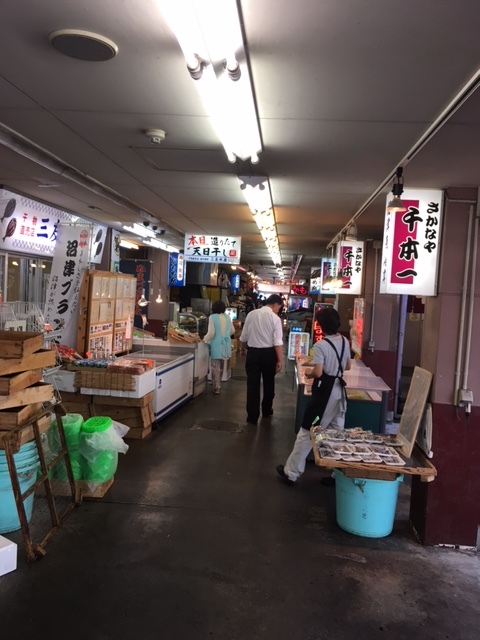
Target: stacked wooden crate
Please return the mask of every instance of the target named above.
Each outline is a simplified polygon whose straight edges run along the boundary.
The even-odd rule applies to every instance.
[[[151,431],[154,420],[153,405],[153,391],[139,398],[126,398],[110,396],[92,396],[91,413],[94,416],[107,416],[131,428],[125,437],[127,439],[144,439]]]
[[[0,438],[4,436],[3,432],[18,428],[26,424],[40,412],[44,402],[53,401],[53,385],[41,382],[44,367],[49,367],[55,364],[56,353],[49,349],[43,349],[44,337],[42,333],[11,331],[0,331]]]

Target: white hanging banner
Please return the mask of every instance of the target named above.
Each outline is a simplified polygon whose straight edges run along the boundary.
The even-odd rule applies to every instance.
[[[93,224],[92,240],[92,244],[90,254],[90,263],[95,264],[99,264],[101,263],[106,242],[107,227],[97,224]]]
[[[120,249],[121,233],[112,229],[111,236],[111,246],[110,267],[110,271],[114,273],[119,273]]]
[[[386,212],[385,217],[380,284],[379,293],[424,296],[434,296],[437,292],[437,279],[441,226],[443,210],[443,192],[439,190],[405,190],[401,198],[407,210],[398,212]],[[387,204],[392,196],[388,195]]]
[[[58,342],[75,349],[77,337],[78,311],[79,294],[84,271],[89,266],[89,236],[91,225],[60,226],[57,231],[57,236],[48,292],[46,299],[45,322],[51,325],[53,331],[59,331]]]
[[[345,240],[338,243],[337,250],[337,264],[340,276],[341,286],[336,287],[336,292],[340,294],[352,294],[357,295],[361,294],[362,284],[362,278],[364,259],[364,242],[360,241],[349,241]]]

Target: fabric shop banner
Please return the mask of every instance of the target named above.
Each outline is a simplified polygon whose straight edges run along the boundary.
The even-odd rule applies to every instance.
[[[185,286],[185,263],[183,251],[178,253],[169,253],[168,276],[168,282],[169,286],[177,286],[181,287]]]
[[[75,223],[79,218],[49,205],[28,198],[5,189],[0,189],[0,230],[1,248],[6,251],[13,251],[21,253],[37,254],[45,256],[54,256],[55,247],[59,225],[63,223]]]
[[[120,272],[126,274],[135,276],[136,280],[136,297],[134,319],[134,326],[138,328],[144,328],[147,323],[147,316],[148,306],[141,307],[137,304],[143,292],[147,301],[149,301],[151,286],[151,262],[147,260],[136,260],[122,259],[120,262]]]
[[[402,196],[402,201],[406,207],[406,211],[392,212],[386,211],[385,216],[380,285],[380,293],[422,296],[434,296],[437,292],[437,277],[440,252],[440,238],[443,209],[443,190],[405,190]],[[391,197],[389,193],[387,205]]]
[[[51,325],[52,330],[61,332],[56,340],[61,343],[75,349],[77,340],[78,308],[79,295],[84,271],[89,265],[89,246],[91,225],[62,225],[58,227],[54,254],[49,286],[46,299],[45,322]]]
[[[241,237],[237,236],[210,236],[187,233],[185,236],[185,248],[184,253],[186,261],[197,262],[217,263],[240,264],[241,246]]]

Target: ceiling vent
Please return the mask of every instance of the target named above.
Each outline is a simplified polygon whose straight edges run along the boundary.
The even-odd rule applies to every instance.
[[[101,62],[110,60],[114,58],[118,52],[118,47],[114,42],[103,36],[95,33],[74,29],[62,29],[54,32],[50,34],[49,39],[55,49],[67,56],[80,60],[94,62]]]

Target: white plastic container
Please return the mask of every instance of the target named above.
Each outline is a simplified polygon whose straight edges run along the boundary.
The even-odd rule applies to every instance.
[[[17,569],[17,544],[0,535],[0,576],[4,575]]]

